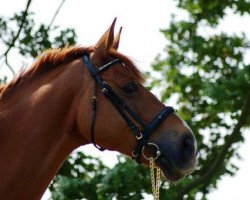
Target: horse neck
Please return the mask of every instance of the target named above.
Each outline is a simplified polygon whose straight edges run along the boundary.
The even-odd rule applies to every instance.
[[[23,88],[19,88],[15,93],[11,95],[9,103],[1,103],[0,112],[0,175],[1,182],[0,185],[0,199],[39,199],[62,163],[72,150],[84,143],[83,139],[76,125],[76,105],[77,94],[82,86],[83,82],[83,78],[79,74],[83,73],[83,67],[79,60],[69,64],[72,66],[62,66],[44,75]]]

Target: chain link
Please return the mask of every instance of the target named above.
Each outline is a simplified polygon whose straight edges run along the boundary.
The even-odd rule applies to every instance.
[[[159,200],[159,192],[161,181],[161,175],[160,168],[159,168],[156,166],[153,158],[151,158],[149,159],[150,163],[150,168],[151,180],[153,196],[153,200]]]

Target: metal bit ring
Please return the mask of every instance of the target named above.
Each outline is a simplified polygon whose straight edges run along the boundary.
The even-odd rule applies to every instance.
[[[156,160],[161,154],[159,147],[154,143],[148,143],[144,146],[143,146],[142,150],[142,154],[143,156],[146,160],[151,160],[149,159],[153,158],[153,160]],[[144,152],[146,146],[152,146],[156,148],[157,149],[156,152],[156,156],[155,157],[147,157]]]

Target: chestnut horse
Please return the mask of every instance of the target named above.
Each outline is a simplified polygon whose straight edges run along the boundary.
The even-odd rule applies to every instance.
[[[148,160],[142,156],[149,157],[153,156],[167,179],[171,181],[176,181],[194,170],[196,153],[196,141],[192,132],[185,122],[174,113],[172,107],[167,107],[162,103],[142,85],[143,79],[141,74],[130,59],[117,51],[119,44],[120,32],[114,37],[115,20],[94,47],[73,47],[47,51],[37,58],[31,67],[9,83],[0,86],[0,199],[9,200],[29,200],[40,199],[52,179],[63,162],[72,151],[82,145],[93,143],[99,148],[100,147],[130,156],[132,152],[136,160],[148,166]]]

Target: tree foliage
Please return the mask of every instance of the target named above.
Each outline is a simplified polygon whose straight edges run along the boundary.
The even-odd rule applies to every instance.
[[[199,22],[203,20],[207,21],[211,26],[216,26],[220,20],[224,18],[226,16],[227,10],[228,9],[230,9],[237,13],[241,15],[245,14],[249,14],[250,5],[248,1],[242,0],[227,0],[223,1],[219,0],[210,0],[206,1],[198,0],[192,1],[194,0],[177,0],[177,3],[178,7],[187,10],[190,16],[190,19]]]
[[[40,54],[46,49],[62,47],[68,45],[72,45],[76,43],[76,34],[74,29],[70,28],[64,30],[60,30],[58,26],[54,26],[53,23],[54,16],[51,23],[49,25],[43,24],[36,24],[33,18],[34,14],[28,10],[32,1],[28,0],[25,10],[15,14],[13,16],[9,17],[0,16],[0,41],[3,51],[0,56],[1,61],[3,58],[5,64],[14,75],[15,71],[13,67],[9,62],[8,56],[11,52],[15,50],[19,52],[22,56],[31,58],[30,57],[34,58]]]
[[[118,164],[112,169],[104,165],[100,159],[85,155],[81,152],[78,151],[67,159],[59,171],[58,174],[50,185],[50,189],[52,192],[52,199],[57,200],[87,199],[90,200],[110,200],[114,198],[119,199],[142,199],[142,193],[151,193],[150,186],[150,182],[144,180],[149,180],[149,171],[142,166],[138,166],[135,162],[122,156],[118,156]]]
[[[244,140],[242,133],[245,127],[249,127],[250,101],[250,64],[245,62],[244,56],[246,51],[249,51],[249,41],[244,34],[238,35],[221,32],[216,34],[208,34],[202,33],[201,28],[216,28],[219,22],[226,14],[226,9],[231,8],[237,13],[249,13],[250,4],[244,1],[207,1],[183,1],[179,0],[178,5],[189,12],[189,19],[182,20],[178,21],[173,17],[169,27],[162,31],[168,42],[165,50],[165,54],[158,57],[153,64],[152,69],[160,73],[160,78],[152,78],[150,87],[156,87],[160,85],[163,100],[166,101],[174,94],[177,98],[178,111],[183,118],[188,121],[195,133],[198,140],[199,157],[197,170],[187,179],[181,182],[178,190],[172,189],[175,194],[172,199],[194,199],[198,193],[202,194],[202,198],[206,200],[206,194],[216,187],[222,175],[232,175],[236,173],[238,167],[230,161],[235,157],[239,158],[238,151],[239,146]]]
[[[156,58],[152,66],[153,70],[157,72],[157,76],[148,73],[149,88],[157,88],[161,93],[163,101],[168,103],[168,99],[174,96],[177,102],[178,114],[188,122],[194,131],[198,142],[199,154],[196,171],[175,185],[163,181],[160,195],[160,199],[197,199],[197,193],[204,200],[209,192],[215,188],[223,175],[234,175],[239,167],[232,162],[232,158],[240,158],[238,151],[239,145],[245,141],[241,133],[250,125],[250,64],[245,61],[246,52],[249,51],[249,39],[243,34],[231,34],[224,32],[213,34],[202,33],[201,28],[216,29],[229,10],[233,10],[237,15],[249,14],[250,8],[250,3],[244,0],[230,1],[203,1],[177,0],[178,7],[187,11],[189,18],[178,21],[173,17],[169,27],[161,31],[166,39],[166,47],[164,53]],[[67,159],[52,182],[49,188],[52,194],[51,199],[69,200],[76,199],[143,199],[144,195],[151,193],[149,170],[128,158],[119,156],[117,164],[112,168],[105,166],[100,159],[85,155],[81,152],[76,152]],[[8,60],[9,53],[15,50],[25,57],[35,57],[45,49],[61,47],[67,45],[75,44],[77,39],[74,29],[69,28],[65,30],[53,25],[58,9],[50,24],[37,24],[34,20],[34,13],[29,12],[30,0],[28,0],[25,10],[10,17],[0,17],[0,42],[3,47],[0,53],[0,59],[4,61],[4,66],[14,73],[15,71]],[[59,8],[60,8],[65,0],[63,0]],[[5,78],[0,82],[6,82]]]

